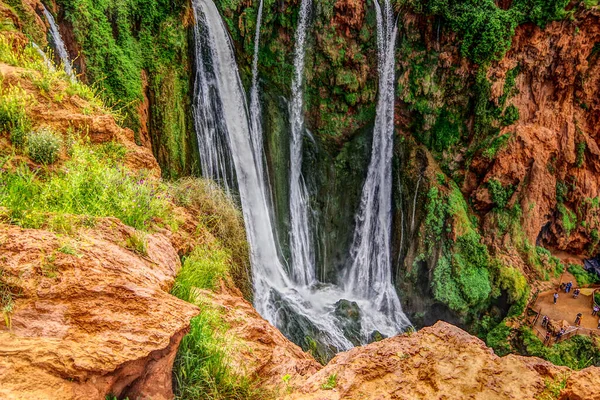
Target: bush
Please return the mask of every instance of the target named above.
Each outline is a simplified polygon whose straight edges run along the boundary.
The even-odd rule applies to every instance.
[[[577,282],[578,286],[587,286],[595,283],[599,283],[600,280],[596,274],[585,271],[582,266],[574,264],[570,264],[568,268],[568,272],[572,274],[575,278]]]
[[[46,165],[53,164],[59,157],[62,146],[62,137],[48,129],[39,129],[41,130],[31,132],[27,136],[27,154],[34,162]]]
[[[592,365],[600,365],[600,350],[590,337],[577,335],[568,340],[561,342],[550,347],[546,347],[530,328],[526,327],[522,327],[519,332],[523,347],[523,354],[543,358],[551,362],[556,365],[565,366],[577,370],[585,368]]]
[[[26,107],[30,100],[30,96],[27,95],[25,91],[18,87],[12,86],[6,89],[2,88],[2,83],[0,79],[0,133],[7,132],[10,134],[10,139],[13,145],[18,148],[22,148],[25,143],[25,132],[30,128],[30,121],[26,111]]]

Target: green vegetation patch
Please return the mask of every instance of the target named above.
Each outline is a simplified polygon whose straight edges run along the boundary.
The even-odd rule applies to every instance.
[[[596,274],[587,271],[583,269],[581,265],[572,264],[567,267],[568,272],[572,274],[575,278],[577,282],[578,286],[586,286],[597,283],[600,283],[600,280]]]
[[[203,304],[195,289],[215,289],[220,279],[225,278],[231,265],[231,259],[229,253],[218,245],[209,247],[197,247],[184,261],[182,269],[177,277],[172,293],[183,300],[199,305],[202,309],[201,314],[191,320],[190,331],[183,339],[179,347],[173,370],[176,399],[186,400],[207,399],[237,399],[241,400],[266,399],[271,398],[270,394],[258,388],[257,383],[235,371],[230,364],[227,349],[229,345],[225,336],[228,327],[217,309],[211,308],[209,304]]]
[[[567,15],[565,8],[568,4],[569,0],[515,0],[509,9],[505,10],[497,6],[494,0],[396,0],[396,4],[409,6],[415,12],[442,17],[445,26],[457,33],[461,44],[461,53],[477,64],[483,65],[491,61],[501,59],[510,48],[516,27],[524,22],[532,22],[543,27],[550,21],[563,18]]]
[[[170,220],[170,208],[168,198],[163,186],[156,180],[148,178],[143,172],[135,173],[122,168],[119,161],[104,152],[102,146],[92,146],[77,142],[73,145],[71,158],[55,173],[46,173],[42,171],[33,171],[23,164],[19,164],[14,167],[0,172],[0,206],[6,207],[12,223],[26,227],[39,228],[46,222],[48,212],[63,215],[81,215],[95,217],[116,217],[126,224],[140,230],[149,230],[152,221],[159,219],[166,221]]]

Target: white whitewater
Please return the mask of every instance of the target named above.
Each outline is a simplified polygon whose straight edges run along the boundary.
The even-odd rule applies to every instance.
[[[46,53],[35,43],[36,42],[31,41],[30,42],[31,45],[42,58],[44,62],[44,63],[49,71],[54,72],[56,71],[54,65],[48,57]]]
[[[383,11],[377,0],[375,3],[377,20],[378,48],[379,94],[374,130],[371,159],[366,180],[363,187],[360,207],[355,220],[356,224],[350,256],[351,261],[345,275],[344,284],[345,290],[351,295],[370,300],[375,308],[386,316],[386,324],[398,332],[409,326],[410,322],[402,311],[400,302],[392,281],[391,244],[392,200],[392,168],[394,125],[394,107],[395,47],[397,28],[390,0],[384,0]]]
[[[73,81],[77,80],[76,79],[66,47],[62,38],[60,32],[52,14],[48,11],[44,5],[42,4],[45,16],[50,26],[50,33],[57,53],[60,59],[65,72],[69,78]]]
[[[370,334],[376,329],[388,337],[397,332],[396,328],[388,325],[387,316],[373,308],[369,298],[353,298],[336,286],[323,284],[306,285],[288,276],[279,255],[267,196],[269,192],[265,175],[260,172],[262,153],[257,150],[255,133],[238,70],[231,41],[213,0],[192,0],[196,23],[194,28],[195,44],[196,77],[194,107],[195,124],[202,161],[203,175],[213,177],[210,173],[215,172],[223,184],[235,180],[242,208],[251,255],[255,308],[264,318],[288,334],[304,337],[316,332],[319,342],[338,351],[346,350],[354,346],[344,334],[342,325],[335,313],[336,303],[341,299],[356,301],[361,311],[361,342],[367,342]]]
[[[290,160],[290,231],[291,277],[297,284],[307,286],[315,282],[315,258],[310,227],[308,197],[306,185],[302,173],[303,149],[303,141],[305,129],[303,103],[303,91],[306,38],[312,0],[302,0],[299,13],[294,52],[294,73],[292,83],[292,97],[289,112],[291,127]]]
[[[260,0],[259,5],[256,25],[254,45],[254,51],[252,69],[252,81],[250,95],[250,115],[252,135],[252,143],[256,159],[257,167],[259,175],[265,177],[263,162],[263,133],[261,119],[262,112],[259,98],[258,77],[258,63],[260,44],[260,31],[262,22],[263,0]]]

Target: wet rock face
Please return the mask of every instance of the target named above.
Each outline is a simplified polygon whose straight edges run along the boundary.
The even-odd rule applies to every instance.
[[[350,340],[355,346],[361,346],[361,320],[360,322],[361,315],[359,305],[355,302],[342,299],[335,304],[335,309],[334,313],[343,328],[344,336]]]
[[[133,229],[125,226],[115,219],[101,219],[94,228],[80,230],[76,236],[60,236],[48,231],[23,229],[0,224],[1,283],[13,299],[12,311],[5,315],[11,329],[0,323],[0,399],[104,399],[106,395],[113,394],[119,397],[165,399],[172,399],[171,370],[178,345],[186,331],[190,320],[199,310],[194,306],[177,299],[166,292],[172,285],[180,266],[179,257],[167,238],[159,234],[148,235],[147,255],[141,256],[122,246],[133,233]]]

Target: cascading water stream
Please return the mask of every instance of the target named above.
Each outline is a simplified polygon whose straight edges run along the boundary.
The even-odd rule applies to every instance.
[[[44,5],[42,4],[45,16],[50,26],[50,33],[57,53],[60,59],[65,72],[71,81],[75,81],[76,77],[73,71],[68,52],[64,43],[61,36],[60,32],[52,14],[48,11]]]
[[[310,227],[308,196],[305,182],[302,173],[304,126],[303,91],[306,38],[312,0],[302,0],[300,7],[298,26],[296,32],[296,40],[294,52],[294,72],[292,84],[292,97],[290,105],[291,140],[290,147],[290,233],[291,277],[297,284],[307,286],[315,282],[315,258]]]
[[[314,270],[289,277],[279,255],[269,205],[267,179],[262,170],[262,133],[260,126],[251,121],[255,118],[259,124],[260,112],[258,102],[257,69],[254,69],[252,92],[250,96],[251,106],[249,110],[236,63],[232,44],[213,0],[193,0],[195,51],[194,118],[204,176],[218,180],[231,191],[239,194],[251,255],[255,307],[260,314],[290,338],[301,341],[311,337],[329,351],[345,351],[358,343],[366,343],[375,329],[388,337],[398,332],[397,328],[390,324],[387,316],[373,307],[369,298],[354,296],[333,285],[327,284],[308,285],[314,282]],[[350,340],[337,310],[341,299],[356,303],[360,314],[360,331]],[[295,76],[295,99],[290,111],[297,117],[295,125],[301,140],[303,127],[301,82],[302,72]],[[305,33],[299,33],[297,47],[303,51]],[[300,31],[306,29],[308,15],[301,19]],[[258,21],[255,50],[257,51],[260,26]],[[299,71],[303,70],[303,60],[296,62]],[[310,5],[304,4],[306,13]]]
[[[394,86],[395,46],[397,29],[390,0],[385,0],[383,8],[375,1],[377,20],[378,44],[379,95],[376,114],[372,148],[372,155],[362,193],[360,207],[356,217],[356,224],[350,256],[351,261],[345,275],[344,289],[351,295],[370,300],[375,308],[386,316],[387,324],[399,332],[411,323],[402,311],[400,302],[392,281],[391,247],[392,195],[392,168],[394,125]]]
[[[37,44],[32,41],[30,43],[31,45],[42,58],[44,61],[44,63],[49,71],[53,72],[57,71],[56,70],[53,64],[50,60],[47,55]]]
[[[261,108],[259,99],[258,76],[258,63],[260,40],[260,32],[262,20],[263,4],[263,0],[260,0],[259,5],[256,26],[254,45],[254,51],[252,69],[252,82],[250,94],[250,114],[252,133],[252,144],[256,158],[257,168],[259,175],[264,177],[263,156],[263,136],[261,118]]]

